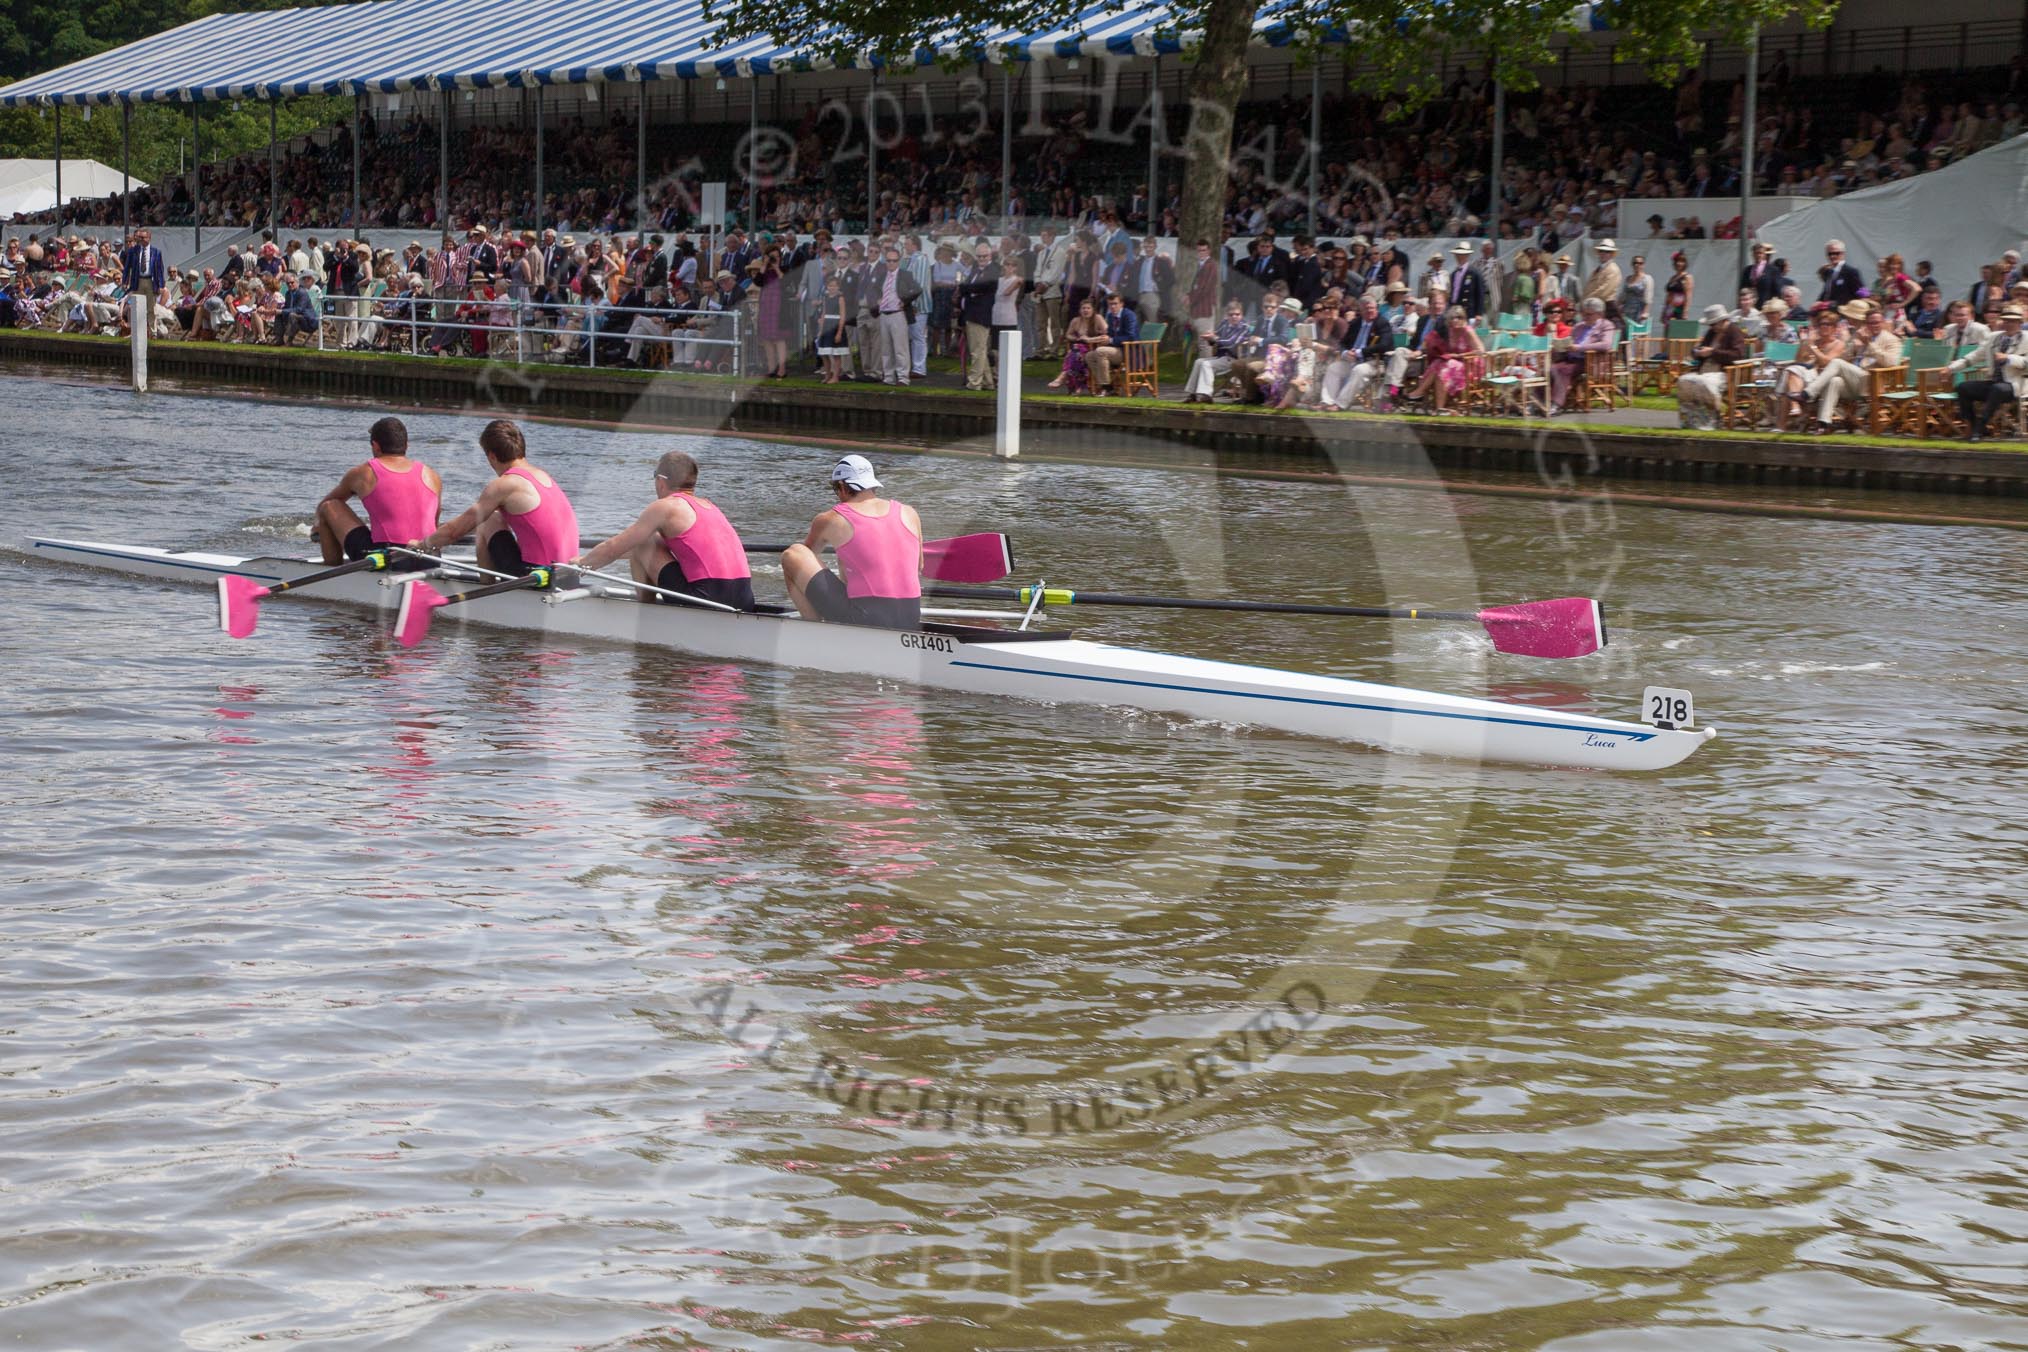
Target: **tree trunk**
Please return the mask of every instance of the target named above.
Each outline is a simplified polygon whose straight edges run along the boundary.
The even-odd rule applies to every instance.
[[[1229,180],[1229,164],[1236,108],[1246,87],[1247,71],[1245,59],[1260,0],[1211,0],[1204,12],[1203,33],[1190,80],[1191,107],[1179,217],[1176,279],[1179,311],[1196,272],[1194,244],[1198,239],[1210,240],[1215,263],[1224,240],[1223,223]]]

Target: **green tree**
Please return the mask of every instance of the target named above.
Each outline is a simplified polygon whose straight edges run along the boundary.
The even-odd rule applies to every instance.
[[[214,13],[261,10],[338,3],[342,0],[68,0],[24,0],[0,8],[0,84],[63,66]],[[132,173],[138,181],[154,183],[172,178],[189,155],[190,117],[186,104],[136,104],[132,116]],[[265,104],[258,101],[206,105],[203,112],[203,155],[208,164],[266,146],[269,128]],[[121,151],[121,119],[118,107],[100,106],[87,123],[82,108],[66,108],[62,117],[64,158],[89,158],[118,167]],[[0,158],[52,158],[55,152],[56,115],[48,109],[0,109]],[[278,110],[277,129],[285,139],[340,122],[350,115],[352,100],[346,96],[287,99]]]

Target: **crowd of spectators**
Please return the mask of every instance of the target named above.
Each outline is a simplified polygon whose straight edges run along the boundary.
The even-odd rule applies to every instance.
[[[1737,234],[1736,213],[1700,210],[1699,201],[1736,194],[1743,82],[1709,86],[1693,72],[1680,86],[1553,87],[1509,100],[1499,231],[1507,239],[1552,235],[1572,222],[1605,229],[1621,197],[1682,199],[1683,211],[1647,221],[1652,237],[1699,238]],[[1043,135],[1018,139],[1012,212],[1002,212],[999,129],[990,111],[957,120],[964,131],[914,118],[878,160],[872,231],[952,232],[983,216],[1011,229],[1042,218],[1100,223],[1107,213],[1133,231],[1173,236],[1180,216],[1181,161],[1170,155],[1158,202],[1145,195],[1146,126],[1132,140],[1092,125],[1088,107],[1059,113]],[[1823,197],[1932,169],[2027,129],[2028,69],[2023,65],[1929,78],[1790,78],[1784,53],[1762,74],[1757,191]],[[1387,97],[1326,96],[1315,208],[1319,234],[1427,237],[1483,235],[1490,205],[1491,87],[1459,73],[1440,97],[1410,111]],[[634,118],[616,107],[603,122],[561,118],[545,138],[545,201],[534,201],[532,131],[522,122],[455,127],[448,212],[454,222],[542,223],[564,231],[609,233],[636,225]],[[840,235],[867,227],[865,159],[853,119],[813,107],[772,134],[794,154],[774,157],[758,186],[753,225],[778,230],[824,225]],[[321,143],[299,146],[281,159],[278,221],[268,223],[269,167],[265,152],[204,168],[203,217],[209,226],[351,227],[352,131],[343,125]],[[1302,228],[1311,218],[1307,99],[1242,104],[1236,125],[1226,216],[1228,234]],[[415,118],[363,123],[361,226],[437,231],[437,129]],[[666,234],[692,226],[698,184],[714,178],[742,184],[741,125],[653,126],[646,219]],[[152,224],[189,223],[193,214],[189,182],[180,178],[135,193],[133,219]],[[73,203],[66,219],[101,225],[122,219],[118,199]],[[1188,110],[1173,109],[1165,121],[1168,145],[1183,145]]]
[[[1492,241],[1459,241],[1418,266],[1394,240],[1243,237],[1220,251],[1199,240],[1186,285],[1156,239],[1118,226],[989,234],[981,217],[971,229],[928,238],[913,231],[839,243],[827,227],[809,233],[731,230],[721,237],[517,232],[479,225],[395,252],[355,241],[279,236],[248,244],[218,269],[165,274],[143,228],[126,247],[78,236],[10,241],[0,262],[0,324],[123,333],[128,293],[152,290],[159,335],[287,346],[299,338],[364,350],[730,371],[781,379],[808,369],[829,384],[863,380],[903,386],[927,378],[930,356],[957,356],[967,389],[994,388],[999,332],[1019,330],[1024,352],[1058,365],[1049,388],[1099,398],[1129,392],[1115,378],[1132,346],[1174,331],[1168,345],[1191,359],[1183,399],[1295,408],[1450,414],[1491,379],[1538,386],[1545,413],[1584,406],[1587,370],[1625,361],[1628,343],[1695,316],[1703,328],[1674,383],[1685,427],[1711,427],[1719,420],[1726,371],[1753,350],[1782,352],[1772,375],[1777,426],[1829,432],[1841,406],[1864,395],[1868,370],[1895,367],[1909,339],[1943,342],[1969,379],[1962,426],[1975,439],[2028,386],[2028,345],[2017,351],[2018,316],[2028,312],[2028,266],[2010,249],[1967,284],[1889,253],[1868,277],[1833,238],[1815,269],[1797,269],[1758,243],[1733,296],[1698,304],[1680,252],[1660,277],[1609,237],[1589,241],[1595,264],[1580,276],[1568,256],[1529,246],[1504,261]],[[1521,351],[1507,345],[1514,334],[1540,340]]]

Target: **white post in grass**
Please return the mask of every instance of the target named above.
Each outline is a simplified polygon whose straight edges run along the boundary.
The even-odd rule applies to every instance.
[[[1021,335],[1018,328],[1008,328],[999,334],[999,380],[996,398],[997,406],[994,451],[995,458],[1016,459],[1020,453]]]
[[[147,349],[151,319],[151,297],[143,293],[136,293],[129,296],[132,362],[132,383],[135,391],[145,393],[148,385]]]

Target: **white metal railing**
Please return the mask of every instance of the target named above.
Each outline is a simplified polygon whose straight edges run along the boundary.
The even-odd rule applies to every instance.
[[[723,349],[723,356],[709,358],[715,366],[722,360],[732,375],[744,374],[743,306],[722,311],[519,301],[509,298],[480,303],[490,311],[507,310],[511,323],[460,321],[455,312],[471,301],[423,296],[406,301],[404,314],[376,314],[384,299],[328,296],[316,332],[318,350],[328,350],[326,332],[337,330],[343,347],[357,344],[366,326],[407,331],[406,355],[423,356],[430,345],[421,335],[441,332],[486,334],[488,358],[510,359],[500,348],[511,338],[511,358],[517,365],[571,359],[581,350],[589,367],[597,369],[599,344],[667,345],[672,363],[681,349]],[[651,317],[682,326],[665,333],[627,330],[605,331],[602,321],[614,315]],[[360,307],[359,314],[345,312],[352,304]],[[401,356],[400,345],[388,349]]]

